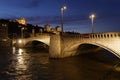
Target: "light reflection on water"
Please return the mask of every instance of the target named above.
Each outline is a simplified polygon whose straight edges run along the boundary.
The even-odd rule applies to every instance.
[[[29,49],[21,49],[23,48],[16,49],[15,47],[11,49],[14,50],[10,53],[4,51],[1,53],[6,53],[1,55],[0,58],[0,64],[4,64],[0,66],[0,80],[109,80],[107,79],[111,80],[115,79],[116,80],[120,80],[119,73],[120,75],[119,67],[116,67],[116,71],[113,71],[113,68],[116,63],[118,59],[114,58],[116,57],[110,57],[112,56],[108,54],[102,54],[102,53],[107,53],[105,52],[99,53],[101,54],[92,54],[92,56],[88,55],[85,55],[73,57],[61,59],[49,59],[49,54],[45,52],[39,52],[35,51],[35,52]]]
[[[31,74],[28,68],[29,68],[29,65],[30,55],[25,52],[24,49],[19,48],[21,49],[17,49],[13,48],[13,55],[12,55],[10,64],[8,66],[6,73],[8,75],[12,77],[9,77],[13,79],[11,80],[30,80],[32,75]]]
[[[26,62],[26,58],[23,57],[27,56],[28,59],[29,57],[28,53],[26,56],[24,52],[23,54],[23,49],[19,49],[18,52],[17,56],[16,54],[17,62],[17,63],[15,67],[16,67],[16,70],[27,70],[28,66]]]

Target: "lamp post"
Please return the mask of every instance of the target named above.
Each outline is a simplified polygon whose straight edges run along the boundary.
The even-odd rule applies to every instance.
[[[91,19],[92,25],[92,33],[94,33],[94,20],[95,16],[96,15],[92,14],[88,17]]]
[[[62,32],[64,32],[63,28],[64,24],[64,10],[68,9],[67,8],[66,6],[62,6],[61,9],[61,24]]]
[[[21,30],[21,37],[23,40],[24,36],[23,33],[24,27],[22,27]]]

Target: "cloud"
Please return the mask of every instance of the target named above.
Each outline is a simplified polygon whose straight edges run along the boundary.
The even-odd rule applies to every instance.
[[[35,8],[39,6],[39,5],[43,3],[44,0],[26,0],[28,1],[24,0],[13,0],[11,1],[7,0],[3,0],[0,2],[0,6],[1,5],[5,7],[9,6],[7,7],[18,8]]]
[[[31,17],[26,17],[26,20],[29,22],[33,23],[33,24],[37,22],[39,24],[61,24],[61,16],[35,16],[37,17],[33,16],[29,16]],[[64,20],[65,24],[82,24],[82,25],[86,24],[89,19],[88,16],[84,15],[82,16],[70,16],[64,17]]]
[[[24,6],[24,7],[29,8],[35,8],[39,6],[41,6],[39,5],[43,3],[43,0],[28,0],[30,1],[24,3],[26,3]]]
[[[55,17],[47,16],[35,16],[37,17],[33,16],[29,16],[31,17],[26,17],[26,19],[28,22],[32,22],[34,24],[36,22],[40,24],[45,24],[49,23],[50,24],[54,24],[52,23],[56,24],[60,22],[60,20],[59,16],[53,16]]]

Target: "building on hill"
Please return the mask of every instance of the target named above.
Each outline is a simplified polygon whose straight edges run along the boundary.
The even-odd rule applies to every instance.
[[[61,32],[61,27],[60,26],[56,26],[55,28],[57,32]]]
[[[50,32],[51,30],[49,23],[48,25],[47,23],[44,27],[44,31],[46,32]]]
[[[50,25],[48,25],[48,24],[44,26],[44,31],[46,32],[50,32],[56,34],[60,34],[61,31],[61,27],[59,26],[54,27],[56,28],[51,28]]]
[[[7,24],[4,24],[0,23],[0,47],[7,47],[12,45],[12,39],[11,41],[8,37],[8,28]]]
[[[26,23],[26,19],[24,18],[19,18],[21,19],[16,19],[16,21],[20,24],[25,25]]]
[[[7,39],[8,37],[8,29],[7,24],[2,24],[1,22],[0,27],[0,39]]]

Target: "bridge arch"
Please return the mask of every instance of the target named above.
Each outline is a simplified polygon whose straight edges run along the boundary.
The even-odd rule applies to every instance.
[[[94,45],[102,48],[110,52],[115,55],[115,56],[120,57],[114,50],[104,45],[96,43],[94,44],[95,43],[91,44]],[[88,43],[90,44],[92,43]]]
[[[82,45],[91,45],[102,48],[110,52],[119,58],[120,58],[120,56],[117,52],[116,54],[116,50],[115,52],[114,49],[110,48],[110,47],[103,44],[97,43],[91,42],[93,43],[89,42],[78,42],[80,43],[76,43],[69,45],[70,46],[66,49],[69,50],[69,51],[64,50],[63,54],[64,53],[72,51],[71,52],[73,51],[75,55],[79,55],[80,53],[77,52],[77,49]],[[86,52],[86,51],[85,50],[85,52]],[[83,53],[84,53],[84,52],[83,51]]]
[[[47,36],[43,36],[33,37],[21,39],[16,39],[13,43],[14,46],[19,47],[25,47],[26,44],[33,41],[38,41],[43,43],[49,46],[50,44],[50,36],[49,35]]]
[[[34,45],[38,46],[36,45],[38,44],[42,44],[43,45],[44,44],[48,46],[49,48],[49,45],[40,40],[32,40],[27,42],[23,45],[26,47],[30,47]],[[36,43],[36,44],[35,45],[35,43]]]
[[[24,45],[25,45],[30,42],[34,41],[38,41],[43,43],[49,46],[50,44],[50,36],[45,36],[47,37],[41,37],[43,38],[36,37],[24,39]]]

